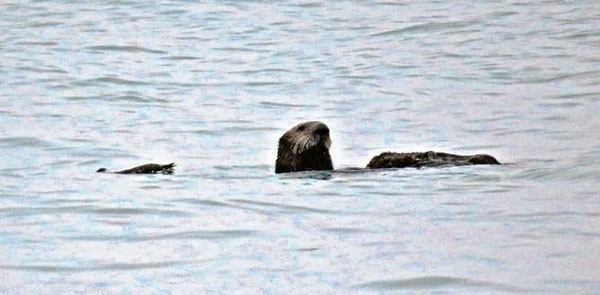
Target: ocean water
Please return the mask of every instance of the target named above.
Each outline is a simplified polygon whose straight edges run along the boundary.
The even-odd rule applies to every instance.
[[[8,1],[0,5],[0,294],[39,293],[265,293],[269,294],[358,293],[600,293],[600,11],[595,1],[478,1],[470,3],[447,3],[443,1],[200,1]],[[330,126],[335,172],[274,174],[277,138],[294,124],[316,119]],[[367,171],[345,169],[365,166],[371,157],[388,150],[401,152],[435,150],[462,154],[485,153],[493,155],[506,165]],[[96,168],[122,169],[149,162],[178,164],[175,175],[116,175],[95,173]]]

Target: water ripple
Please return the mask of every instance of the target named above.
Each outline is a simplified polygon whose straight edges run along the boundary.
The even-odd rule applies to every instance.
[[[445,23],[431,22],[433,23],[428,23],[408,26],[403,28],[385,31],[377,33],[371,35],[371,37],[394,36],[399,35],[403,35],[407,33],[413,33],[434,32],[440,30],[446,30],[460,28],[475,24],[477,22],[443,22]]]
[[[229,201],[241,204],[263,207],[271,208],[267,211],[273,212],[273,209],[278,209],[276,212],[288,214],[293,213],[314,213],[327,214],[342,215],[351,214],[350,212],[346,212],[324,209],[309,207],[305,206],[293,205],[280,204],[267,202],[257,201],[242,199],[230,199]]]
[[[264,210],[245,206],[216,201],[210,200],[206,200],[187,198],[182,199],[178,199],[174,201],[188,204],[205,206],[212,207],[216,207],[229,208],[246,211],[249,211],[264,215],[275,215],[275,213],[268,210]]]
[[[200,59],[200,58],[192,56],[167,56],[169,57],[165,57],[165,59],[172,60],[196,60]]]
[[[46,141],[37,138],[31,137],[3,137],[5,138],[0,138],[0,146],[5,145],[3,146],[25,147],[48,147],[52,146],[52,144]]]
[[[92,46],[86,47],[86,49],[94,51],[115,51],[120,52],[141,53],[164,54],[168,53],[165,51],[146,48],[142,47],[134,46],[127,46],[105,45],[100,45],[98,46]]]
[[[557,82],[577,78],[596,77],[600,72],[600,70],[594,70],[590,71],[585,71],[570,73],[561,74],[546,78],[528,79],[512,82],[510,83],[527,84],[536,84],[540,83]]]
[[[98,86],[98,84],[112,84],[117,85],[134,86],[138,86],[149,85],[152,83],[142,81],[132,80],[125,79],[116,77],[106,76],[107,77],[102,77],[90,79],[76,81],[72,83],[75,86],[81,87],[90,86]]]
[[[237,238],[246,237],[254,235],[258,232],[250,230],[217,230],[213,231],[199,230],[193,231],[186,231],[164,234],[151,235],[153,234],[136,236],[134,235],[100,235],[66,236],[62,239],[71,240],[100,241],[121,241],[138,242],[164,240],[219,240]]]
[[[440,276],[426,276],[409,279],[389,280],[373,281],[357,285],[358,288],[365,288],[377,290],[401,290],[405,289],[409,290],[422,289],[430,290],[432,289],[449,288],[453,289],[459,287],[468,288],[472,287],[505,292],[522,292],[528,290],[505,284],[501,284],[492,282],[460,278]]]
[[[51,207],[5,207],[0,209],[0,215],[8,217],[21,216],[43,215],[62,214],[91,214],[101,216],[114,216],[149,215],[166,216],[179,217],[191,216],[195,215],[187,211],[177,210],[172,210],[149,208],[126,208],[122,207],[110,208],[105,208],[97,206],[83,205],[77,206]]]
[[[32,28],[48,27],[52,27],[57,26],[64,24],[63,22],[55,22],[49,21],[51,22],[40,22],[29,24],[28,26]]]
[[[59,44],[59,43],[52,41],[43,42],[43,41],[38,42],[34,41],[20,41],[22,42],[18,42],[14,43],[17,45],[34,46],[54,46]]]
[[[319,105],[307,104],[301,104],[283,103],[266,101],[262,101],[258,103],[263,107],[280,108],[317,108],[318,106]]]
[[[154,269],[169,267],[179,265],[191,264],[192,263],[197,263],[193,261],[169,261],[165,262],[156,262],[134,263],[119,263],[95,265],[79,266],[44,265],[0,265],[0,269],[10,270],[25,271],[49,272],[53,273],[60,272],[74,273],[79,272],[102,271],[114,271],[131,270]]]

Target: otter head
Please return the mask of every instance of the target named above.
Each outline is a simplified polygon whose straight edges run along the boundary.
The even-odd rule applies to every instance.
[[[323,123],[315,121],[301,123],[284,133],[279,140],[278,151],[275,170],[275,173],[297,172],[311,170],[334,170],[329,152],[331,141],[329,135],[329,128]]]
[[[501,164],[498,160],[493,157],[493,156],[485,154],[479,154],[472,156],[468,161],[469,163],[474,164],[482,164],[497,165]]]
[[[107,169],[105,168],[101,168],[96,171],[98,173],[106,173],[107,171]]]

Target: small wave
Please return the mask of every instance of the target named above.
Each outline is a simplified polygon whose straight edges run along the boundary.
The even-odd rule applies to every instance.
[[[196,60],[200,59],[200,58],[192,56],[167,56],[169,57],[165,57],[165,59],[172,60]]]
[[[8,137],[4,138],[0,138],[0,145],[9,145],[19,147],[48,147],[53,145],[50,143],[37,138],[31,137]]]
[[[538,84],[542,83],[557,82],[577,78],[596,77],[600,72],[600,70],[594,70],[590,71],[586,71],[574,73],[570,73],[562,74],[551,77],[545,78],[529,79],[518,81],[510,82],[516,84]]]
[[[24,41],[15,43],[16,45],[35,46],[54,46],[59,44],[56,42],[51,41],[49,42],[43,42],[27,41]]]
[[[25,216],[62,214],[93,214],[113,216],[124,215],[124,216],[137,215],[177,216],[180,217],[193,216],[194,214],[185,211],[177,210],[152,209],[148,208],[105,208],[87,205],[79,205],[77,206],[49,207],[8,207],[0,209],[0,215],[11,217],[18,216],[20,217]]]
[[[184,198],[180,199],[174,200],[174,202],[179,202],[187,204],[198,205],[202,205],[218,207],[231,207],[232,205],[222,202],[210,200],[197,199],[191,198]]]
[[[278,208],[280,213],[288,213],[301,212],[312,213],[335,214],[346,214],[343,212],[335,211],[331,210],[316,208],[309,207],[305,206],[279,204],[267,202],[254,201],[242,199],[230,199],[229,201],[242,204],[273,208]]]
[[[359,288],[365,288],[379,290],[425,289],[437,289],[445,287],[456,287],[477,288],[488,289],[497,291],[514,292],[525,291],[525,290],[517,287],[505,284],[461,278],[438,276],[424,276],[426,277],[421,277],[409,279],[387,280],[375,281],[365,283],[355,286]]]
[[[574,34],[569,35],[564,38],[568,39],[585,39],[591,37],[596,37],[600,36],[600,32],[596,31],[585,31],[587,32],[582,32]]]
[[[261,106],[273,108],[314,108],[318,107],[318,105],[306,104],[297,104],[283,103],[264,101],[260,101],[259,103]]]
[[[252,74],[271,73],[288,73],[292,72],[286,69],[274,68],[261,68],[263,69],[247,70],[237,70],[229,71],[229,73],[238,74]]]
[[[53,199],[44,201],[41,203],[48,204],[68,204],[81,203],[85,204],[94,203],[98,202],[100,200],[94,199],[63,199],[57,198],[59,199]],[[57,191],[52,191],[42,192],[40,193],[47,194],[51,194],[62,195],[75,193],[78,191],[72,190],[55,190]]]
[[[504,220],[513,220],[517,219],[527,221],[532,221],[536,220],[549,219],[561,217],[583,217],[596,218],[600,216],[600,213],[582,212],[561,211],[557,212],[541,212],[531,213],[511,214],[499,215],[495,217]]]
[[[125,241],[138,242],[164,240],[216,240],[229,239],[250,236],[255,234],[257,232],[249,230],[216,230],[214,231],[199,230],[195,231],[187,231],[163,234],[134,236],[128,235],[91,235],[70,237],[64,237],[64,239],[71,240],[100,241]]]
[[[217,51],[236,52],[248,52],[261,53],[270,52],[270,50],[261,49],[257,49],[244,47],[219,47],[215,48],[212,48]]]
[[[141,53],[162,54],[166,54],[167,52],[165,51],[146,48],[142,47],[134,46],[127,46],[105,45],[100,45],[98,46],[92,46],[86,47],[86,49],[94,51],[113,51],[122,52]]]
[[[347,80],[377,80],[379,77],[375,75],[338,75],[334,77],[337,78]]]
[[[279,129],[272,127],[247,127],[237,126],[234,126],[230,127],[226,127],[222,129],[222,131],[229,132],[240,132],[259,131],[278,131]]]
[[[211,135],[218,135],[218,133],[214,131],[205,129],[196,129],[194,130],[167,130],[163,131],[166,133],[173,134],[192,134]]]
[[[497,18],[501,18],[513,15],[517,15],[519,13],[512,11],[496,11],[498,12],[493,12],[489,14],[491,18],[492,17]]]
[[[16,70],[32,72],[37,73],[69,73],[66,71],[61,69],[55,68],[37,68],[25,66],[24,67],[20,67],[16,68]]]
[[[111,270],[131,270],[150,269],[171,267],[177,265],[194,263],[187,261],[168,261],[166,262],[134,263],[120,263],[97,265],[74,266],[56,265],[0,265],[0,269],[22,271],[52,272],[67,272],[71,273],[76,272],[104,271]]]
[[[459,151],[483,151],[497,149],[502,147],[501,145],[493,144],[484,144],[480,145],[470,145],[460,146],[453,148]],[[472,133],[482,133],[489,132],[489,130],[479,129],[469,129],[471,130],[466,130],[467,132]]]
[[[247,82],[242,82],[241,84],[248,86],[257,87],[269,86],[280,85],[284,84],[283,82],[275,81],[251,81]]]
[[[333,175],[333,171],[303,171],[301,172],[289,173],[281,174],[279,177],[282,179],[305,179],[324,180],[328,180],[332,179]]]
[[[550,166],[546,165],[547,166],[535,167],[525,167],[519,170],[518,173],[513,176],[516,179],[524,180],[524,179],[541,181],[539,180],[553,180],[562,178],[569,175],[577,175],[577,172],[581,167],[571,166],[568,167],[557,165]]]
[[[451,22],[441,23],[431,22],[433,23],[428,23],[408,26],[403,28],[390,30],[377,33],[371,34],[371,37],[376,37],[391,36],[402,35],[408,33],[415,33],[430,32],[445,29],[459,28],[468,26],[473,24],[476,22]]]
[[[194,83],[171,82],[170,82],[166,82],[162,84],[169,86],[184,87],[212,87],[229,86],[232,84],[230,83],[224,82]]]
[[[192,216],[193,214],[189,212],[178,210],[171,210],[157,209],[143,208],[145,209],[139,208],[97,208],[93,209],[86,210],[87,212],[92,213],[108,215],[148,215],[171,216]]]
[[[322,5],[322,3],[318,2],[309,2],[305,3],[300,3],[294,6],[296,6],[302,8],[314,8],[321,7]]]
[[[47,27],[58,26],[64,24],[63,22],[41,22],[37,23],[29,24],[28,27],[35,28],[43,27]]]
[[[108,84],[121,85],[134,86],[151,85],[151,83],[141,81],[131,80],[113,77],[102,77],[77,81],[72,83],[76,86],[83,86],[81,87],[90,86],[96,86],[99,84]]]
[[[316,247],[311,247],[309,248],[298,248],[297,251],[300,252],[310,252],[315,251],[320,249]]]
[[[122,96],[118,96],[113,98],[116,100],[128,101],[133,102],[146,102],[150,100],[146,99],[145,99],[139,96],[131,95],[124,95]]]
[[[572,99],[577,98],[596,99],[600,97],[600,92],[583,92],[581,93],[568,93],[564,94],[550,95],[549,98],[552,99],[562,100],[563,99]]]
[[[179,199],[174,201],[179,202],[195,205],[200,205],[212,207],[222,207],[235,209],[242,210],[247,210],[255,212],[260,214],[267,215],[274,215],[271,212],[264,210],[232,204],[217,201],[187,198],[183,199]]]
[[[325,228],[321,230],[328,233],[341,234],[356,234],[369,233],[373,231],[371,231],[362,229],[352,228]]]
[[[250,169],[252,170],[256,169],[263,170],[270,170],[272,165],[268,165],[264,164],[265,165],[217,165],[212,167],[216,168],[214,169],[227,171],[230,170]]]
[[[168,10],[166,11],[160,12],[161,15],[179,15],[184,14],[188,12],[187,10]]]
[[[539,134],[545,132],[545,130],[541,128],[529,128],[525,129],[518,130],[504,129],[498,129],[497,131],[493,131],[493,134],[498,136],[502,136],[518,134]]]

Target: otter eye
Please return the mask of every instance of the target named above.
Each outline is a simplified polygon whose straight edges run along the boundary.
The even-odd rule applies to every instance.
[[[303,125],[299,127],[298,126],[298,131],[303,131],[307,128]]]

